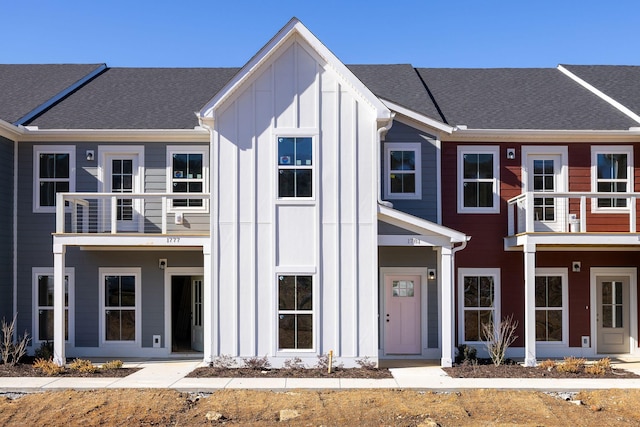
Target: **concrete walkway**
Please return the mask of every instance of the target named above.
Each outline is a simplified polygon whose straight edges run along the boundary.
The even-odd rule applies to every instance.
[[[0,378],[0,392],[34,392],[67,389],[87,390],[85,389],[151,388],[174,389],[179,391],[200,392],[211,392],[223,389],[254,389],[275,390],[298,389],[360,389],[364,388],[395,389],[411,389],[445,391],[468,389],[507,389],[553,391],[575,391],[593,389],[640,389],[640,378],[564,379],[484,379],[465,379],[448,377],[438,366],[429,366],[394,368],[390,369],[393,377],[389,379],[275,378],[186,378],[187,374],[196,368],[204,365],[200,360],[167,360],[157,361],[126,362],[124,367],[139,367],[139,371],[123,378],[42,377]],[[640,374],[640,363],[615,363],[619,367]]]

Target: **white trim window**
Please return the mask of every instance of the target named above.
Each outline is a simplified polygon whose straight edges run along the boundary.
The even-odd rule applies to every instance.
[[[278,169],[278,198],[313,198],[313,137],[277,137]]]
[[[56,194],[60,192],[74,192],[76,180],[76,159],[75,157],[76,147],[69,145],[57,145],[47,146],[35,145],[33,148],[33,174],[34,178],[33,201],[33,212],[55,212]]]
[[[421,143],[385,143],[385,198],[392,199],[420,199],[422,195],[421,183],[422,179],[421,168]]]
[[[500,294],[500,269],[492,268],[460,268],[458,277],[459,287],[459,341],[469,343],[477,343],[482,341],[483,336],[482,331],[483,325],[491,323],[495,324],[499,318]]]
[[[309,275],[278,275],[278,350],[312,350],[314,345],[313,277]]]
[[[207,193],[208,189],[208,177],[209,151],[206,146],[167,146],[167,184],[168,192],[173,193],[183,193],[198,194]],[[174,199],[171,205],[173,209],[182,211],[189,210],[194,210],[198,211],[207,209],[206,199],[201,198],[193,199]]]
[[[32,272],[34,313],[33,318],[33,344],[36,345],[43,342],[53,342],[54,332],[54,273],[53,268],[45,268],[33,267]],[[74,319],[73,312],[69,307],[73,307],[74,293],[74,268],[65,268],[65,341],[69,343],[73,342]]]
[[[499,194],[499,146],[458,146],[457,152],[458,160],[458,213],[500,213]]]
[[[535,309],[536,341],[552,344],[566,342],[568,326],[568,302],[567,269],[550,268],[548,269],[536,269],[535,286]]]
[[[140,342],[141,320],[141,272],[140,268],[100,268],[100,329],[101,343],[131,344]]]
[[[602,146],[592,146],[592,191],[602,193],[620,193],[633,192],[633,148],[630,146],[620,146],[616,147]],[[592,205],[593,211],[607,212],[624,210],[628,210],[628,203],[627,198],[602,198],[593,199]]]

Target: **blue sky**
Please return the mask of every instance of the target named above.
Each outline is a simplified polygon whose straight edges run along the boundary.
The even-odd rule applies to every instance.
[[[368,0],[278,0],[274,1],[216,0],[0,0],[2,43],[0,50],[0,63],[101,63],[121,67],[236,67],[244,65],[276,32],[295,16],[346,64],[410,63],[417,67],[554,67],[559,64],[595,64],[640,65],[640,0],[548,0],[526,1],[396,0],[390,1]]]

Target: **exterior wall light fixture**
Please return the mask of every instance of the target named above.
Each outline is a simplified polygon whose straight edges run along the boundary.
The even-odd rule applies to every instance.
[[[509,160],[514,160],[516,156],[516,153],[515,148],[507,148],[506,153],[506,158]]]
[[[428,280],[435,280],[436,278],[436,270],[434,269],[429,269],[428,268],[427,273]]]

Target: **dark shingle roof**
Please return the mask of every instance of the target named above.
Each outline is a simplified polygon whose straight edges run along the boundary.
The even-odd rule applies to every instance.
[[[104,64],[0,64],[0,118],[6,122],[13,123],[97,69]]]
[[[199,124],[194,113],[202,107],[238,72],[238,68],[110,68],[97,78],[30,123],[41,128],[56,129],[68,128],[73,129],[191,129]]]
[[[420,68],[418,71],[431,91],[449,124],[454,125],[466,125],[470,128],[485,129],[555,129],[582,130],[597,129],[602,130],[625,129],[638,125],[626,116],[555,69],[430,69]]]
[[[640,66],[623,66],[601,65],[561,65],[566,69],[620,103],[635,113],[640,115]]]
[[[409,109],[425,115],[440,121],[439,114],[415,69],[410,64],[400,64],[396,65],[347,65],[354,75],[378,97],[391,101]]]

